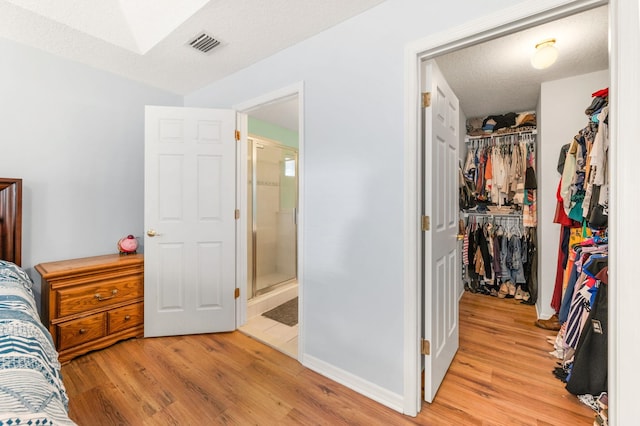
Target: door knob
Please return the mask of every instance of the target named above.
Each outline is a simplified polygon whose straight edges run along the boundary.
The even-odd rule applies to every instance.
[[[150,229],[147,231],[147,235],[150,237],[153,237],[158,235],[156,231],[154,229]]]

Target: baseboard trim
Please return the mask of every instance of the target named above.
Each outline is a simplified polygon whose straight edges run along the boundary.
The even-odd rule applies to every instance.
[[[301,359],[302,364],[306,367],[367,397],[398,412],[403,413],[404,401],[402,395],[391,392],[379,386],[323,361],[311,356],[305,354]]]

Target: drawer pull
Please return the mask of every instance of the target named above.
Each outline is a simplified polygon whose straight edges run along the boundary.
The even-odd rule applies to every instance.
[[[127,315],[124,317],[125,321],[126,321],[130,320],[131,316],[129,315]]]
[[[100,293],[96,293],[94,297],[99,301],[101,301],[108,300],[113,298],[117,295],[118,291],[117,289],[113,289],[111,293],[111,296],[106,297],[102,297]]]
[[[80,329],[79,332],[79,334],[84,334],[88,331],[87,330],[83,328],[84,329]]]

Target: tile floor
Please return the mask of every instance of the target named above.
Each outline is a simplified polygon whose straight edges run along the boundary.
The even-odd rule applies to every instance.
[[[298,352],[298,325],[291,327],[260,315],[259,315],[247,321],[239,330],[245,334],[258,340],[296,359]]]

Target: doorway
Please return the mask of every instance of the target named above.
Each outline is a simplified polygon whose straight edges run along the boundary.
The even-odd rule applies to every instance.
[[[424,194],[424,198],[432,198],[431,190],[421,187],[420,171],[423,166],[416,158],[421,158],[423,149],[428,151],[431,147],[422,147],[420,143],[422,133],[425,129],[422,121],[419,97],[425,82],[421,64],[427,60],[436,59],[440,56],[511,34],[564,17],[588,10],[607,3],[575,2],[568,8],[559,8],[555,10],[545,10],[532,6],[509,18],[499,17],[466,28],[462,31],[436,35],[432,38],[417,42],[407,50],[409,63],[406,90],[406,98],[408,111],[405,165],[406,175],[411,177],[408,181],[414,182],[417,187],[415,193],[411,187],[411,193]],[[411,282],[422,282],[421,259],[429,258],[429,253],[424,253],[418,234],[410,234],[423,223],[421,216],[430,212],[423,212],[418,207],[422,199],[409,196],[405,205],[407,224],[415,224],[415,228],[406,229],[407,244],[416,254],[409,266],[415,273],[408,274],[405,282],[407,306],[414,309],[405,310],[405,317],[407,334],[405,339],[410,343],[406,345],[407,362],[405,394],[406,398],[405,412],[410,415],[413,410],[412,403],[418,412],[422,404],[420,393],[420,356],[416,361],[415,354],[421,351],[410,342],[420,342],[420,334],[416,327],[424,316],[428,321],[433,313],[423,311],[413,300],[423,301],[425,294],[429,292],[431,283],[426,283],[425,288],[412,288]],[[433,166],[428,159],[424,167],[429,170]],[[465,94],[457,93],[462,100]],[[520,22],[516,27],[511,22]]]
[[[300,164],[301,155],[300,118],[301,87],[297,85],[268,95],[237,108],[246,114],[247,130],[246,144],[240,157],[245,171],[239,178],[243,190],[238,196],[246,206],[242,210],[247,212],[242,223],[246,228],[245,250],[241,254],[247,261],[241,261],[246,278],[244,295],[240,303],[239,330],[292,357],[298,358],[298,348],[301,343],[299,322],[302,296],[299,264],[300,228],[301,169]],[[277,308],[285,313],[281,315],[269,311]]]

